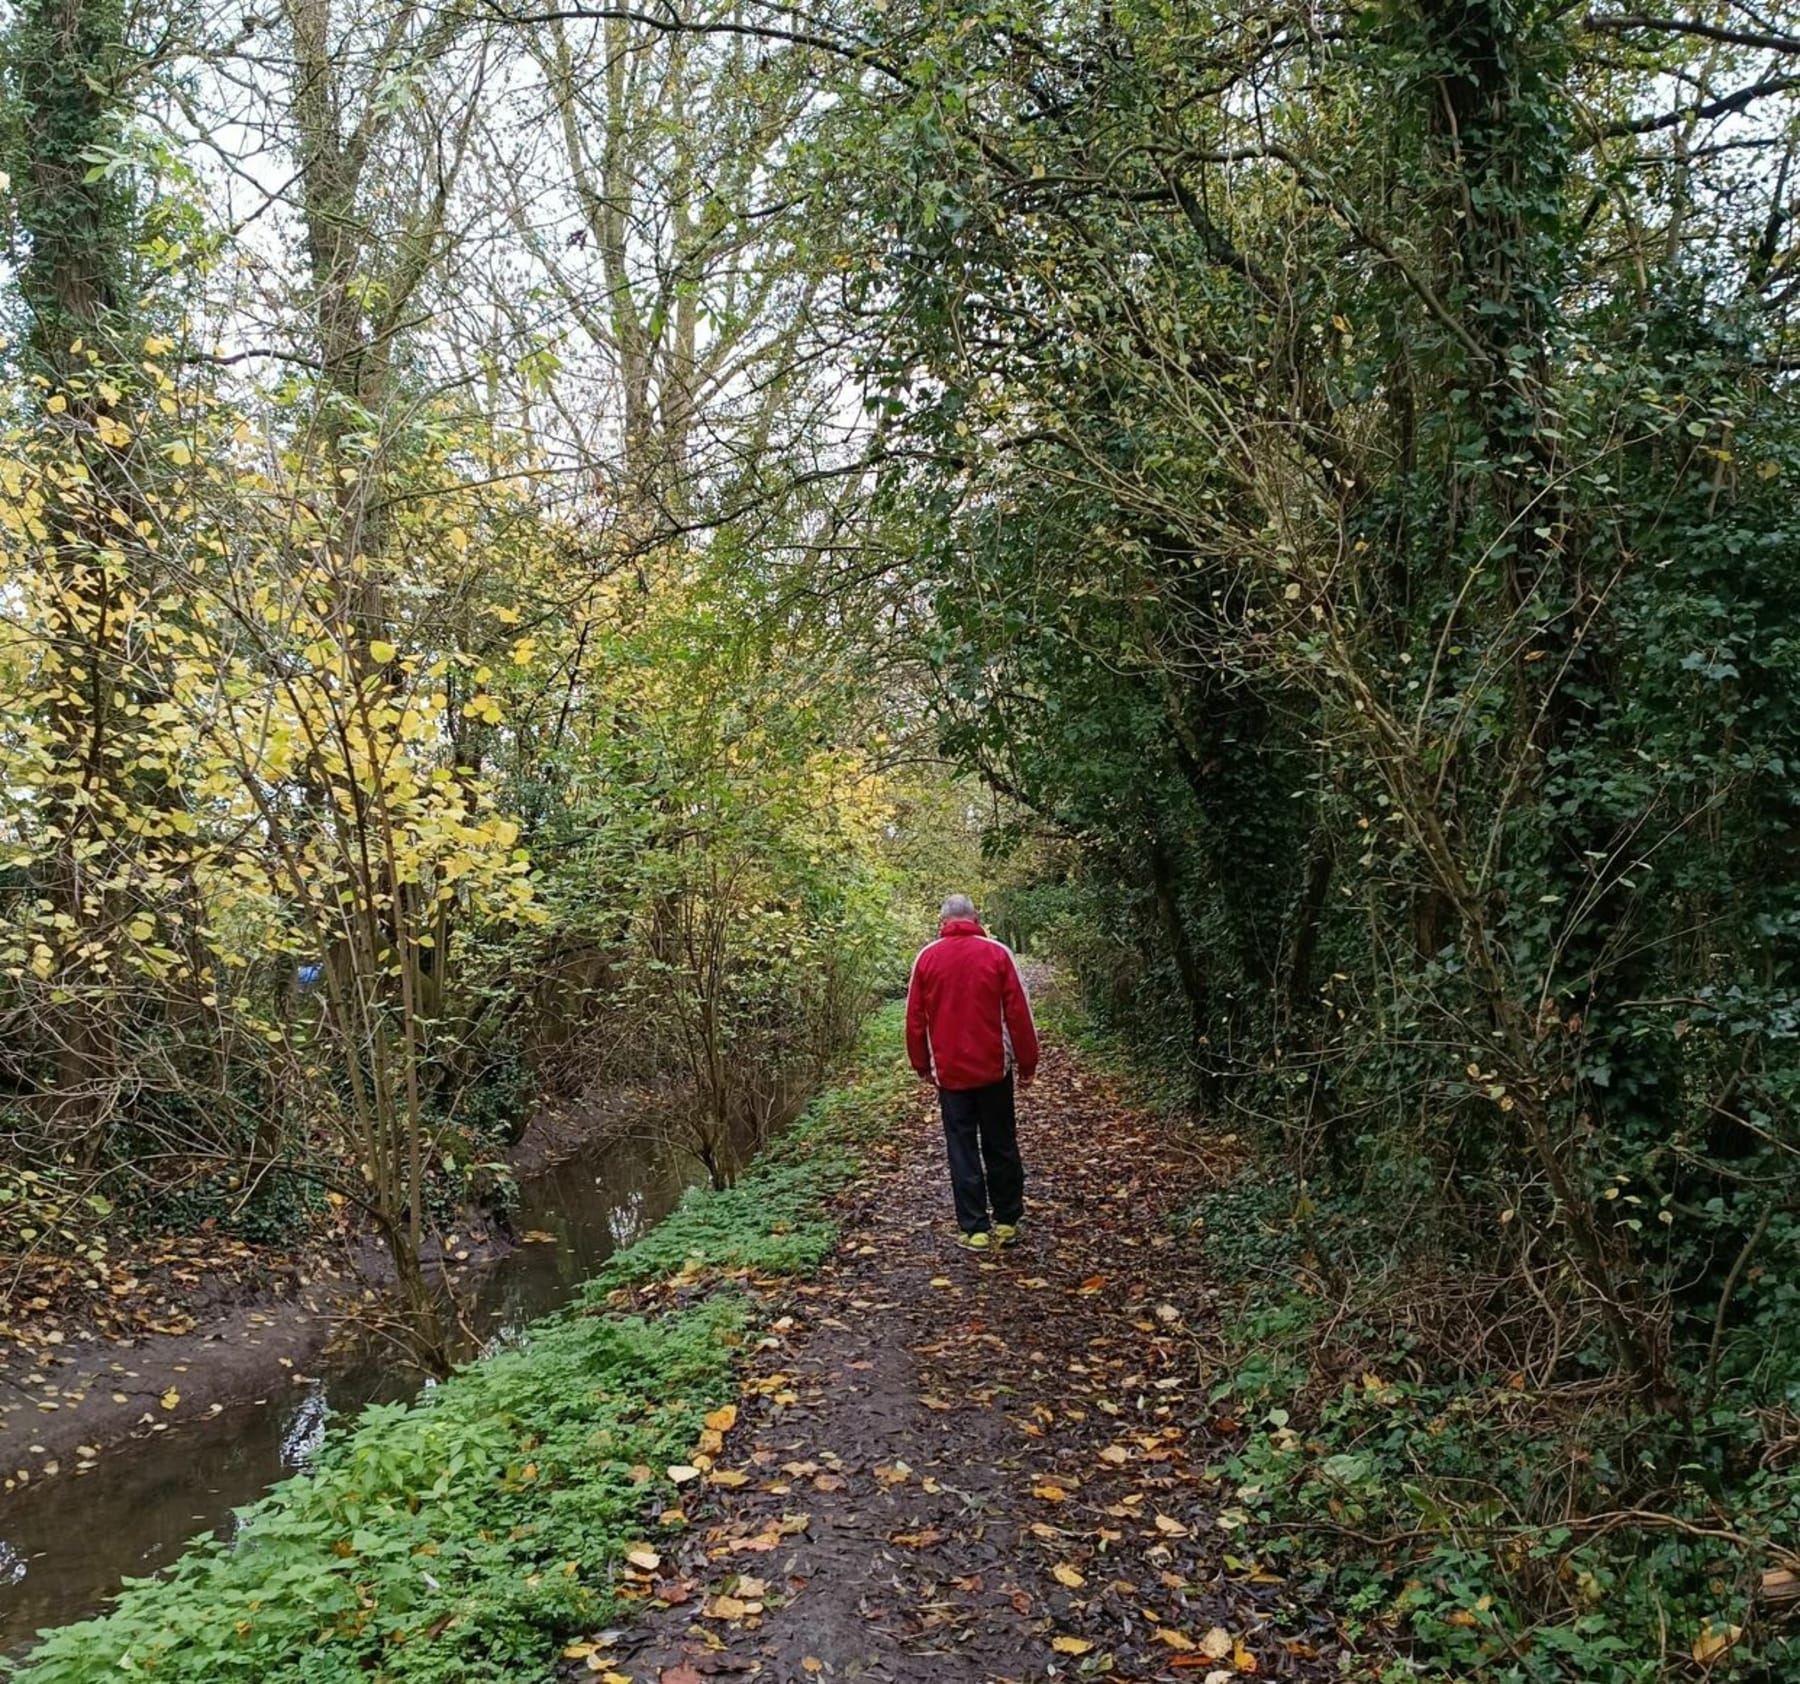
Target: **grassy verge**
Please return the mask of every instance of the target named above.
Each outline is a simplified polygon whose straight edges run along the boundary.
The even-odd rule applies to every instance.
[[[130,1582],[109,1615],[53,1632],[17,1669],[16,1684],[83,1684],[137,1677],[177,1684],[538,1684],[560,1642],[617,1612],[611,1589],[618,1560],[673,1491],[664,1470],[689,1458],[707,1412],[731,1394],[746,1307],[730,1276],[791,1274],[815,1266],[836,1239],[825,1204],[856,1172],[858,1144],[886,1128],[913,1085],[901,1054],[901,1019],[892,1007],[872,1020],[844,1084],[831,1090],[728,1192],[699,1191],[590,1285],[583,1303],[535,1324],[522,1345],[471,1365],[411,1404],[367,1409],[329,1442],[316,1467],[242,1512],[235,1536],[198,1541],[163,1578]],[[627,1316],[606,1307],[610,1291],[676,1273],[712,1285],[691,1306],[650,1316]]]
[[[1763,1684],[1800,1677],[1800,1629],[1758,1594],[1765,1571],[1780,1583],[1784,1553],[1800,1548],[1800,1490],[1791,1442],[1772,1442],[1771,1410],[1744,1398],[1687,1414],[1653,1414],[1594,1364],[1570,1363],[1554,1384],[1533,1388],[1520,1373],[1483,1372],[1467,1350],[1446,1349],[1428,1300],[1469,1289],[1455,1259],[1409,1257],[1376,1199],[1298,1183],[1279,1165],[1240,1143],[1234,1174],[1197,1194],[1180,1225],[1223,1292],[1211,1400],[1234,1448],[1218,1462],[1222,1524],[1235,1533],[1231,1561],[1284,1578],[1306,1603],[1329,1608],[1367,1657],[1356,1677],[1388,1684],[1420,1678],[1465,1684]],[[1062,1000],[1063,1028],[1151,1108],[1182,1109],[1166,1077],[1138,1070]]]

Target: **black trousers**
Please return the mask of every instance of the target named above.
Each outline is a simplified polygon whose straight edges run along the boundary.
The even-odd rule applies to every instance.
[[[958,1225],[965,1234],[988,1230],[990,1201],[994,1222],[1017,1225],[1022,1215],[1024,1171],[1018,1147],[1013,1078],[1010,1073],[998,1083],[969,1090],[939,1090]]]

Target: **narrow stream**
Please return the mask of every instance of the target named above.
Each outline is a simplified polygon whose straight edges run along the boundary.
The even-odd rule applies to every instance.
[[[306,1389],[271,1383],[271,1397],[111,1451],[86,1475],[49,1481],[0,1505],[0,1650],[19,1650],[35,1632],[98,1612],[122,1577],[153,1574],[199,1534],[230,1526],[232,1511],[254,1500],[278,1480],[303,1469],[320,1442],[328,1416],[343,1416],[370,1402],[399,1400],[418,1391],[421,1380],[367,1350],[327,1363],[318,1382]],[[688,1183],[676,1169],[641,1150],[617,1147],[578,1156],[524,1183],[516,1229],[554,1234],[556,1243],[525,1243],[485,1271],[475,1285],[475,1324],[497,1338],[560,1305],[616,1251],[634,1242],[672,1208]]]

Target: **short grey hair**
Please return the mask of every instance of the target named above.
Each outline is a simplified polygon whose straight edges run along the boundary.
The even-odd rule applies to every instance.
[[[962,893],[952,893],[945,900],[942,907],[941,918],[946,921],[957,919],[973,919],[976,915],[976,909],[970,897]]]

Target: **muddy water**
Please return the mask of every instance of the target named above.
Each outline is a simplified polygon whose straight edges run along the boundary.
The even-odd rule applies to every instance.
[[[272,1381],[269,1398],[111,1451],[86,1475],[56,1479],[0,1505],[0,1650],[17,1650],[37,1631],[97,1612],[122,1577],[152,1574],[198,1535],[234,1525],[232,1511],[252,1501],[278,1480],[304,1469],[330,1417],[413,1394],[421,1382],[375,1351],[363,1351],[323,1365],[318,1380],[306,1387]],[[618,1150],[585,1154],[536,1176],[523,1186],[516,1228],[555,1235],[554,1243],[525,1243],[485,1271],[476,1288],[474,1323],[488,1339],[502,1339],[528,1321],[562,1304],[611,1254],[636,1240],[673,1206],[686,1184],[680,1171],[641,1152]]]

